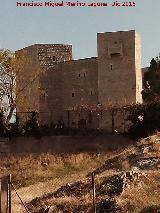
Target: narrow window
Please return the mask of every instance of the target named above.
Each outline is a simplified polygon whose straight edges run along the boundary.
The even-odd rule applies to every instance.
[[[89,92],[88,94],[92,96],[94,94],[94,90],[95,89],[91,88],[90,87]]]
[[[52,60],[55,61],[55,56],[54,57],[53,55]]]
[[[113,70],[113,65],[110,65],[110,70]]]
[[[45,101],[46,97],[46,92],[43,90],[42,89],[40,97],[41,101]]]
[[[72,97],[76,96],[74,95],[76,94],[72,93]]]
[[[86,74],[84,72],[84,77],[86,77]]]
[[[80,77],[80,73],[78,76]]]

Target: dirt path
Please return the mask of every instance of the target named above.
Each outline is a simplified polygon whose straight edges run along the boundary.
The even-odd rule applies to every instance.
[[[80,175],[81,174],[76,174],[62,178],[57,178],[53,180],[46,182],[42,182],[26,187],[21,188],[17,190],[18,193],[23,201],[24,202],[29,202],[33,199],[37,197],[41,197],[43,194],[55,191],[56,190],[61,186],[67,183],[70,183],[78,180],[83,178],[84,176],[84,174]],[[14,191],[12,193],[12,213],[26,213],[26,211],[22,205],[19,199]]]

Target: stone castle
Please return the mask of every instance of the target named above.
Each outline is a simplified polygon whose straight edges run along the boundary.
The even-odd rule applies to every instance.
[[[17,112],[21,118],[26,119],[27,112],[37,111],[39,115],[39,124],[48,124],[62,122],[69,127],[75,127],[82,126],[90,128],[94,128],[111,129],[111,115],[106,111],[102,117],[96,109],[102,107],[106,109],[110,106],[123,106],[142,102],[142,94],[141,96],[142,86],[141,57],[141,46],[140,37],[136,31],[131,30],[129,31],[124,31],[100,33],[97,34],[97,57],[88,58],[76,60],[72,58],[72,45],[54,44],[35,44],[17,51],[15,56],[24,56],[25,60],[23,68],[17,75]],[[122,127],[123,125],[122,115],[117,114],[115,120],[115,125],[117,129]],[[18,92],[23,88],[23,92],[18,94]]]

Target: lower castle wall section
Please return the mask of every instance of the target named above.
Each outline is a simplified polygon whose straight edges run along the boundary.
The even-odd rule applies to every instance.
[[[127,130],[128,126],[127,121],[126,123],[127,114],[122,111],[114,112],[114,114],[110,111],[98,112],[94,110],[97,106],[98,102],[98,81],[97,77],[98,73],[97,58],[92,58],[90,59],[83,59],[75,61],[71,61],[55,65],[49,69],[41,75],[40,82],[40,88],[41,93],[40,100],[40,109],[39,118],[40,124],[51,124],[64,123],[66,127],[77,128],[99,129],[103,129],[109,133],[118,132],[123,132]]]
[[[75,118],[70,119],[70,125],[72,124],[77,126],[79,121],[79,120],[84,119],[79,116],[80,112],[80,108],[83,107],[93,108],[94,107],[98,104],[98,69],[97,58],[89,58],[87,59],[83,59],[66,62],[67,63],[62,64],[62,72],[63,76],[62,81],[62,94],[61,92],[62,97],[63,113],[63,118],[65,121],[65,123],[68,123],[68,110],[70,110],[74,109],[75,113]],[[88,114],[84,116],[88,117]]]
[[[97,84],[98,78],[98,71],[97,58],[90,58],[88,59],[83,59],[70,61],[62,63],[56,64],[44,72],[42,74],[40,78],[40,87],[39,89],[41,93],[39,103],[40,107],[39,120],[41,124],[47,124],[56,123],[60,121],[65,123],[66,126],[71,125],[79,126],[78,125],[79,120],[85,119],[79,115],[79,110],[81,106],[86,106],[91,108],[96,106],[98,103],[98,88]],[[68,118],[68,110],[72,109],[77,109],[74,111],[77,111],[72,118]],[[88,115],[85,115],[87,118],[88,121]],[[67,120],[70,119],[70,121]]]
[[[129,122],[127,118],[128,116],[128,112],[121,110],[123,111],[119,111],[112,113],[111,111],[107,111],[103,112],[99,120],[99,129],[105,130],[106,132],[111,133],[123,133],[127,131],[131,124],[131,122]]]

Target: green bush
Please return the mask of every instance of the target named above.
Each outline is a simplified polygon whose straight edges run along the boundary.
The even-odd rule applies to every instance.
[[[160,101],[156,101],[158,102],[153,102],[145,104],[138,104],[130,108],[129,113],[128,120],[132,122],[132,124],[128,131],[129,135],[136,137],[145,137],[153,133],[157,130],[160,130]]]

